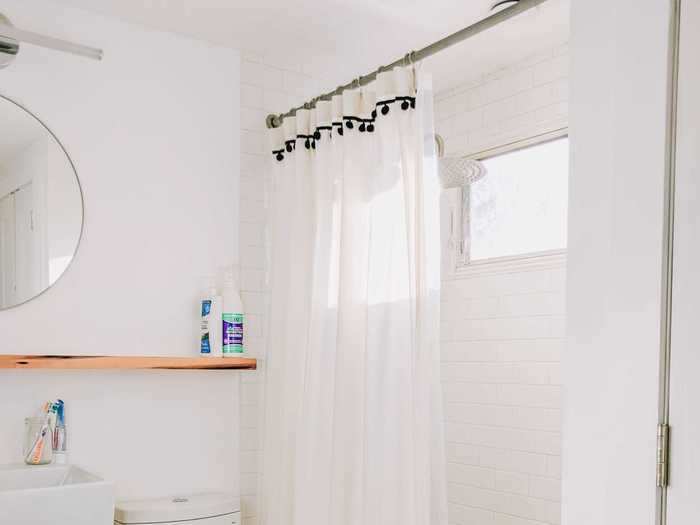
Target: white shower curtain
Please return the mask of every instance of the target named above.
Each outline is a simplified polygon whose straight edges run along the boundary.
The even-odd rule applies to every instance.
[[[439,367],[440,246],[439,233],[439,190],[434,146],[430,81],[409,68],[383,73],[369,88],[353,90],[285,120],[281,129],[271,130],[273,174],[271,235],[270,318],[267,361],[261,514],[264,525],[443,525],[447,523]]]

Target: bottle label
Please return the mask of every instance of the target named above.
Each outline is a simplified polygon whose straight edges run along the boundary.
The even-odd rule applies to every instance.
[[[204,333],[206,334],[202,334],[201,339],[200,353],[203,354],[210,354],[211,352],[211,346],[209,337],[209,333]]]
[[[200,334],[201,332],[200,354],[211,354],[210,329],[210,319],[212,300],[203,300],[201,304],[201,327]]]
[[[211,300],[204,300],[202,301],[202,305],[201,314],[202,318],[206,317],[210,315],[212,302]]]
[[[244,349],[243,344],[243,329],[244,315],[235,313],[223,313],[223,353],[228,354],[243,353]]]

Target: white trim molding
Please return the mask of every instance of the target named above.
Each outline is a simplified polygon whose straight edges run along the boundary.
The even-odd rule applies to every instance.
[[[569,136],[569,126],[565,126],[533,135],[478,152],[467,154],[466,158],[480,161],[508,153]]]
[[[443,275],[443,280],[467,279],[487,275],[493,275],[562,268],[566,267],[566,250],[551,250],[553,251],[538,252],[514,256],[493,258],[470,262],[469,264],[459,265],[448,275]]]

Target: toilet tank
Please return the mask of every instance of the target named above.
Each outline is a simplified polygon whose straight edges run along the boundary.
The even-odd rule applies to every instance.
[[[154,524],[163,525],[240,525],[240,505],[239,498],[225,493],[211,492],[176,497],[145,500],[137,500],[118,502],[115,506],[115,525],[150,525]]]

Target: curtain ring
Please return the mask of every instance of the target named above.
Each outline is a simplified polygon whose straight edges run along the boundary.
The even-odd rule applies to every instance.
[[[358,77],[352,81],[353,88],[358,89],[362,86],[361,85],[360,81],[362,77]]]
[[[412,77],[412,83],[413,93],[417,93],[417,87],[416,72],[415,63],[416,65],[415,59],[416,51],[411,51],[406,54],[403,60],[404,64],[404,67],[411,67]]]
[[[404,66],[407,66],[415,64],[415,56],[416,52],[414,51],[409,51],[405,56],[403,62],[404,62]]]

